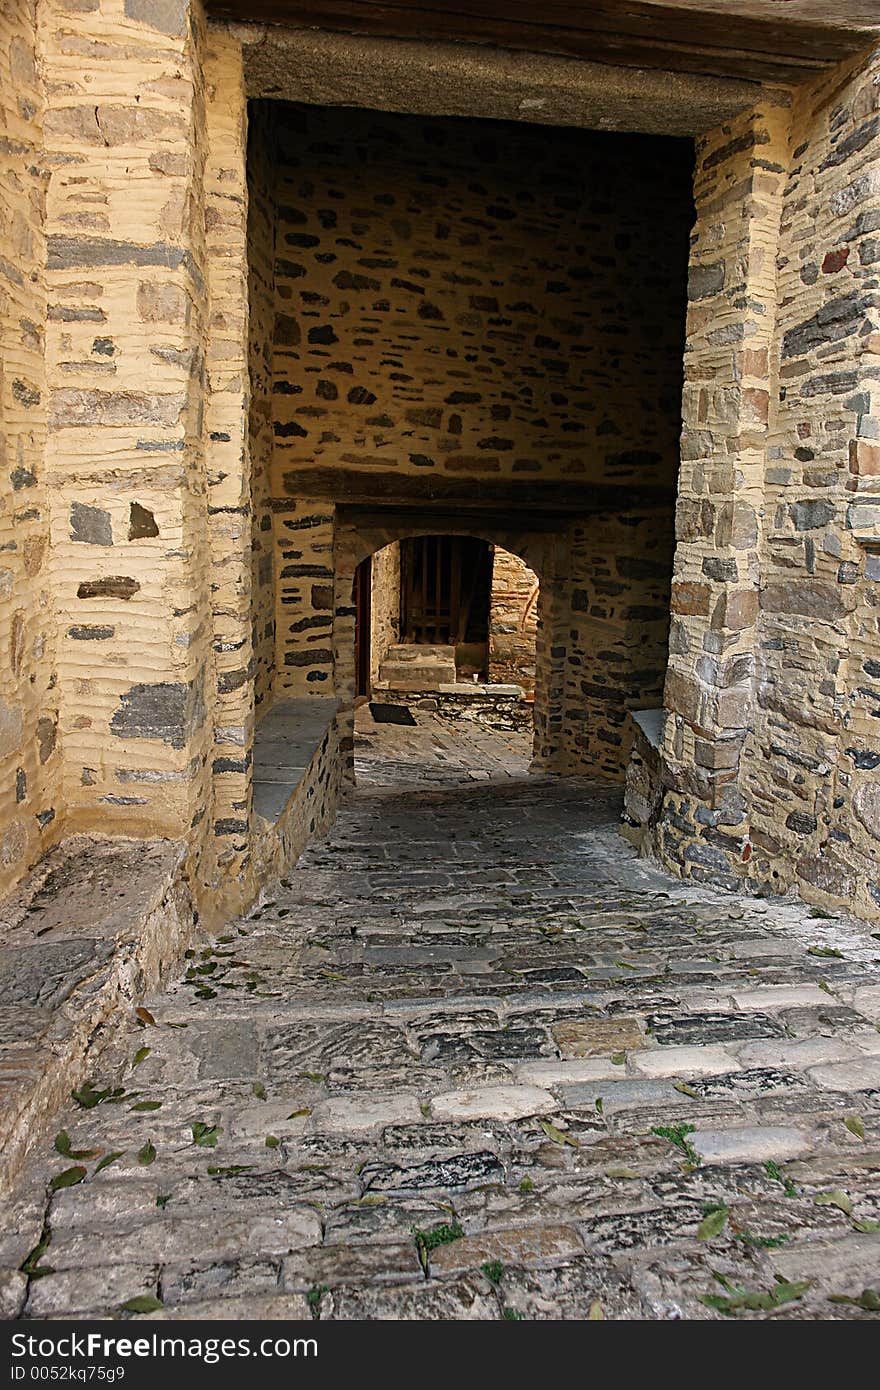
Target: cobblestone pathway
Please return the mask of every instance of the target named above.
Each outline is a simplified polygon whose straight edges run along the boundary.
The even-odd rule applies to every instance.
[[[449,727],[420,718],[423,770],[398,787],[364,785],[347,803],[335,828],[247,919],[232,924],[131,1027],[115,1057],[58,1119],[59,1139],[35,1156],[0,1241],[6,1315],[39,1318],[114,1313],[129,1301],[156,1316],[375,1318],[868,1318],[876,1314],[880,1271],[880,1033],[880,946],[865,927],[794,907],[685,889],[637,859],[616,833],[617,791],[593,783],[525,777],[522,740],[490,737],[469,771],[453,765]],[[365,781],[383,782],[382,750],[405,772],[415,733],[386,726],[360,738]]]

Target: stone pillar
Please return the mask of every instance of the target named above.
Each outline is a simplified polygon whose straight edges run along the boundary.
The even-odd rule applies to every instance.
[[[843,904],[866,918],[880,914],[880,433],[880,50],[821,75],[794,94],[792,109],[792,164],[780,228],[776,348],[779,370],[777,410],[768,448],[757,708],[748,736],[741,786],[751,817],[750,876],[765,892],[796,886],[804,896],[834,908]]]
[[[489,681],[503,683],[515,682],[521,685],[527,694],[533,694],[535,683],[535,654],[539,584],[538,576],[519,557],[496,545],[493,558],[489,636],[488,669]]]
[[[772,388],[770,361],[776,298],[776,250],[788,158],[788,123],[786,110],[765,103],[698,141],[694,188],[697,215],[690,260],[681,461],[678,495],[669,664],[665,688],[664,776],[673,791],[659,848],[685,871],[698,877],[723,875],[745,844],[745,814],[737,786],[741,749],[753,714],[755,654],[765,455]]]
[[[229,888],[234,877],[245,881],[249,864],[254,693],[252,602],[252,519],[249,432],[250,387],[248,369],[249,330],[248,265],[247,108],[240,43],[223,30],[212,29],[205,49],[206,131],[205,204],[206,258],[209,307],[207,350],[206,449],[211,580],[213,719],[213,840],[217,869],[222,871]]]
[[[51,307],[46,346],[48,406],[47,474],[52,514],[51,576],[59,628],[57,662],[69,827],[113,833],[204,835],[210,798],[211,614],[203,421],[207,300],[203,194],[205,127],[201,69],[201,18],[185,0],[101,0],[86,7],[63,0],[44,0],[40,7],[40,55],[49,83],[44,128],[49,180],[46,218],[46,280]]]
[[[401,548],[399,542],[393,542],[373,553],[371,568],[370,640],[370,673],[372,682],[377,679],[380,667],[390,647],[398,643],[400,639],[401,579]]]
[[[46,299],[42,273],[45,175],[41,152],[43,94],[36,63],[36,0],[19,0],[0,11],[0,359],[0,705],[0,896],[57,836],[62,820],[59,798],[60,746],[57,736],[57,686],[54,670],[54,626],[48,582],[49,536],[48,498],[44,463],[46,400],[43,354]]]

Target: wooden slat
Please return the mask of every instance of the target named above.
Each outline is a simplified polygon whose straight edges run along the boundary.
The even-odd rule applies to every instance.
[[[532,0],[453,0],[445,7],[432,0],[242,0],[206,0],[210,15],[386,37],[466,41],[566,55],[603,63],[689,71],[762,80],[785,80],[834,63],[867,46],[873,33],[880,34],[880,4],[875,0],[854,0],[834,6],[815,0],[723,0],[626,0],[594,0],[590,4],[551,0],[537,8]]]

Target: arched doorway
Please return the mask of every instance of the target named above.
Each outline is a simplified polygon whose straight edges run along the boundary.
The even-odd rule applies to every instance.
[[[544,638],[555,587],[548,575],[553,538],[544,532],[520,533],[482,518],[478,522],[443,518],[442,528],[397,517],[360,519],[356,515],[341,518],[336,535],[337,613],[335,658],[337,689],[349,752],[349,772],[354,775],[355,711],[368,704],[393,707],[389,719],[407,719],[393,710],[438,712],[466,732],[482,725],[490,736],[495,728],[519,736],[523,766],[543,766],[555,687],[551,643]]]

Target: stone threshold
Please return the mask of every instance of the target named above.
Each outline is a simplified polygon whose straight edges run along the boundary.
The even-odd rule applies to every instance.
[[[381,683],[373,683],[373,696],[428,713],[435,713],[453,720],[471,722],[488,730],[507,732],[515,730],[532,730],[534,715],[534,700],[517,684],[468,682],[439,683],[431,688],[412,689],[391,688]]]
[[[0,906],[0,1156],[0,1194],[8,1192],[32,1147],[40,1141],[56,1111],[94,1070],[99,1056],[113,1039],[116,1025],[130,1016],[141,997],[158,986],[195,937],[197,920],[183,873],[185,846],[169,841],[100,840],[75,835],[53,849]]]

